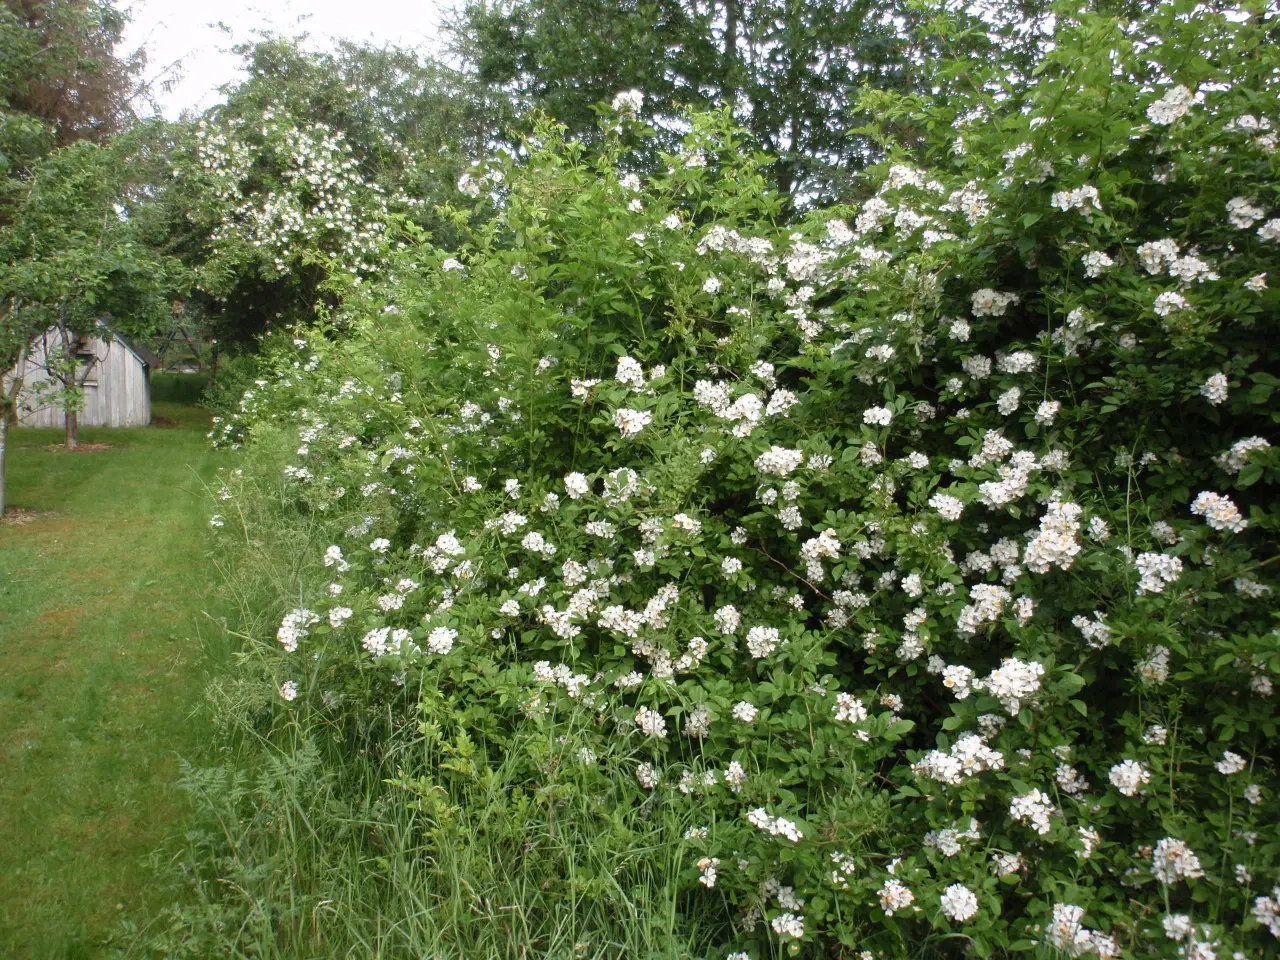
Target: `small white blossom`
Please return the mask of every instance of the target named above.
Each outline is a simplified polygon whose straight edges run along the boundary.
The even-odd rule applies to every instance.
[[[914,893],[897,879],[888,879],[882,886],[878,894],[880,905],[887,916],[891,916],[910,907],[915,900]]]
[[[994,316],[998,317],[1004,315],[1010,305],[1016,304],[1019,300],[1018,294],[1002,293],[987,288],[976,291],[972,296],[972,311],[975,317]]]
[[[966,922],[977,914],[979,906],[976,894],[966,886],[957,883],[947,887],[941,897],[941,907],[944,914],[949,918],[957,922]]]
[[[611,103],[612,109],[621,115],[634,116],[638,114],[642,107],[644,98],[641,91],[634,89],[629,89],[616,94]]]
[[[1141,789],[1150,781],[1150,772],[1141,764],[1132,760],[1126,760],[1111,767],[1108,778],[1121,794],[1131,797],[1136,796]]]
[[[630,438],[636,436],[652,422],[652,413],[626,408],[620,408],[614,412],[613,423],[624,438]]]
[[[458,634],[456,630],[445,627],[436,627],[429,634],[427,638],[427,648],[432,654],[445,655],[451,651]]]
[[[1017,410],[1021,397],[1021,388],[1013,387],[1001,394],[997,400],[997,411],[1003,416],[1009,416]]]
[[[1148,106],[1146,113],[1149,120],[1153,123],[1160,125],[1168,125],[1185,116],[1194,100],[1194,94],[1185,85],[1177,85],[1170,88],[1157,100]]]
[[[963,512],[964,506],[963,502],[957,498],[948,494],[936,493],[928,502],[930,507],[937,511],[944,519],[951,521],[959,520]]]
[[[746,817],[749,823],[761,830],[775,836],[779,836],[797,844],[803,837],[798,825],[794,822],[784,818],[769,815],[765,808],[759,807],[749,812]]]
[[[637,709],[634,724],[647,736],[663,739],[667,734],[665,718],[659,713],[646,707],[642,706]]]
[[[1153,307],[1156,314],[1162,317],[1167,317],[1176,312],[1183,311],[1190,309],[1190,304],[1182,294],[1171,291],[1167,291],[1158,295],[1155,299]]]
[[[571,499],[576,500],[582,498],[590,493],[590,485],[586,477],[581,473],[575,472],[567,475],[564,479],[564,484],[568,495]]]
[[[776,934],[785,939],[793,939],[798,940],[803,938],[805,930],[803,923],[803,917],[787,911],[774,918],[771,922],[771,926]]]
[[[1204,876],[1199,859],[1183,841],[1173,838],[1164,838],[1158,842],[1152,856],[1152,873],[1161,883],[1170,884],[1182,878],[1193,879]]]
[[[1060,401],[1043,401],[1039,405],[1034,416],[1036,422],[1046,426],[1052,425],[1061,407]]]
[[[1229,498],[1210,491],[1203,491],[1197,495],[1190,508],[1191,513],[1204,517],[1209,526],[1216,530],[1237,533],[1247,529],[1248,523],[1242,516],[1239,510]]]
[[[762,474],[785,477],[800,467],[805,457],[801,451],[774,446],[755,459],[755,466]]]
[[[1215,763],[1215,767],[1219,773],[1229,776],[1240,772],[1246,769],[1247,765],[1245,758],[1231,751],[1225,751],[1222,756],[1221,760]]]
[[[1099,276],[1106,270],[1114,266],[1114,262],[1109,255],[1101,251],[1088,251],[1082,258],[1085,268],[1086,277],[1095,278]]]
[[[782,642],[777,628],[758,626],[749,628],[746,640],[748,651],[753,658],[762,659],[773,653]]]
[[[1014,797],[1010,805],[1010,815],[1014,820],[1029,825],[1040,835],[1048,834],[1051,828],[1050,819],[1057,811],[1049,796],[1037,789],[1032,789],[1029,793]]]
[[[1206,398],[1211,405],[1218,406],[1225,402],[1228,396],[1229,384],[1228,378],[1223,373],[1217,373],[1209,377],[1199,388],[1200,394]]]
[[[1145,552],[1138,555],[1135,562],[1140,578],[1137,590],[1138,594],[1153,593],[1162,593],[1166,584],[1176,581],[1182,572],[1182,563],[1180,558],[1156,553]]]

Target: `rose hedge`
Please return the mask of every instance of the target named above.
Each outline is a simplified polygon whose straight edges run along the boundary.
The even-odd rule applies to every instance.
[[[352,295],[330,330],[302,335],[267,356],[261,382],[214,431],[219,443],[266,443],[296,429],[300,445],[285,474],[296,510],[332,531],[321,580],[282,604],[279,634],[262,638],[260,662],[281,688],[280,720],[314,717],[362,731],[357,763],[397,757],[391,792],[423,813],[426,844],[441,842],[440,804],[483,804],[485,769],[519,769],[535,788],[597,804],[603,843],[614,809],[662,816],[665,844],[680,854],[680,909],[714,932],[707,956],[828,955],[1004,954],[1024,950],[1105,956],[1274,956],[1280,935],[1274,690],[1280,659],[1276,614],[1278,299],[1266,281],[1280,253],[1273,20],[1164,3],[1135,25],[1065,9],[1035,82],[943,105],[880,101],[932,133],[927,167],[889,163],[869,177],[867,200],[786,225],[750,151],[725,116],[700,116],[662,176],[629,175],[626,142],[645,132],[616,113],[612,145],[593,157],[545,125],[524,159],[478,166],[476,208],[454,214],[470,239],[455,252],[417,245],[396,255],[394,281]],[[403,745],[416,737],[436,746],[416,765]]]

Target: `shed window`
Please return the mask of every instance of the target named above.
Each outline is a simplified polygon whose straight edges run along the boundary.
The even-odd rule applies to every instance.
[[[78,364],[92,365],[91,369],[83,383],[84,388],[97,387],[100,365],[90,343],[83,341],[76,346],[75,355]]]

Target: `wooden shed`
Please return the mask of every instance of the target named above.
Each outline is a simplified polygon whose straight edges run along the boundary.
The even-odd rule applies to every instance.
[[[148,351],[133,345],[108,327],[100,324],[96,336],[80,338],[74,347],[80,363],[93,362],[84,385],[84,407],[78,417],[80,426],[136,427],[151,423],[150,373],[153,360]],[[65,427],[65,415],[61,404],[40,394],[40,385],[51,378],[45,368],[45,357],[57,352],[61,337],[57,328],[51,328],[32,342],[25,359],[23,387],[18,399],[18,427]],[[13,371],[5,379],[10,381]]]

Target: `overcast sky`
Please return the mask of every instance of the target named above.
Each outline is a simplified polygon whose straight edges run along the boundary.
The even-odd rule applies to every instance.
[[[255,29],[267,28],[291,35],[305,30],[317,46],[325,46],[333,37],[435,50],[439,45],[439,28],[445,11],[454,6],[453,0],[206,0],[134,0],[130,7],[133,19],[123,43],[126,51],[145,45],[149,54],[148,78],[155,78],[168,64],[182,60],[182,79],[170,93],[155,92],[165,115],[174,119],[186,108],[204,109],[218,100],[217,87],[236,77],[237,59],[226,51],[233,43],[249,39]],[[232,29],[230,34],[213,26],[218,21]]]

